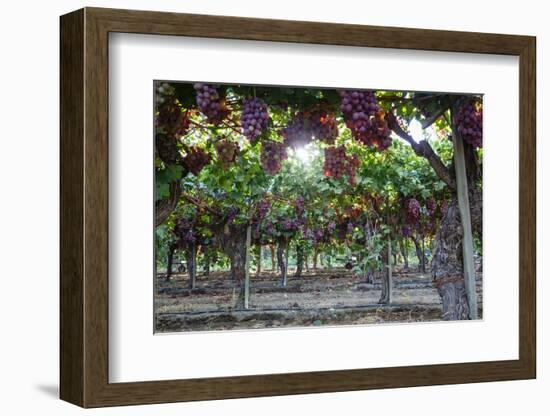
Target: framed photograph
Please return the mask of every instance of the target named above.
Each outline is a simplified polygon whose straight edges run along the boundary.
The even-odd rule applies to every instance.
[[[61,17],[61,365],[60,398],[83,407],[92,407],[523,379],[536,378],[535,171],[535,37],[91,8],[84,8]]]

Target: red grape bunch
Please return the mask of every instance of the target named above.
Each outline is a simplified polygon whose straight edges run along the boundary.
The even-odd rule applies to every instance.
[[[328,177],[332,177],[339,179],[343,177],[343,175],[348,175],[348,180],[351,185],[355,185],[355,172],[360,163],[356,154],[349,156],[346,154],[345,147],[341,146],[337,147],[331,147],[325,148],[325,157],[323,171],[324,169],[324,175]]]
[[[233,222],[239,213],[240,211],[238,207],[233,206],[229,206],[225,211],[225,218],[227,223],[230,224]]]
[[[407,224],[414,225],[419,223],[421,212],[421,208],[420,204],[416,198],[410,198],[406,203],[406,220]]]
[[[158,84],[155,92],[156,108],[155,127],[157,133],[163,133],[178,138],[186,134],[190,124],[187,111],[183,112],[175,95],[174,87],[167,83]]]
[[[215,147],[217,154],[219,160],[223,167],[228,168],[235,160],[240,151],[238,143],[228,139],[223,139],[215,143]]]
[[[426,209],[429,216],[433,216],[436,212],[437,208],[437,203],[435,199],[433,198],[429,198],[426,202]]]
[[[192,173],[196,176],[201,172],[204,167],[211,161],[211,157],[204,149],[197,147],[191,147],[188,152],[186,156],[184,157],[183,162],[188,171]]]
[[[209,122],[215,125],[220,124],[225,117],[229,114],[229,110],[225,107],[225,100],[221,98],[216,88],[211,85],[200,83],[195,83],[194,88],[196,92],[196,101],[200,111],[204,114]]]
[[[258,98],[254,97],[243,100],[243,105],[241,117],[241,124],[243,131],[243,135],[247,137],[252,144],[255,144],[258,140],[263,131],[267,129],[269,122],[269,116],[267,106],[268,105]]]
[[[304,213],[304,198],[303,196],[299,196],[299,197],[295,199],[294,204],[296,215],[298,218],[302,218]]]
[[[272,176],[277,174],[281,170],[282,166],[282,162],[287,159],[288,155],[287,156],[286,146],[282,143],[270,141],[263,141],[261,148],[261,163],[263,168],[265,172]]]
[[[167,165],[173,164],[177,164],[181,160],[181,156],[178,149],[177,144],[177,140],[175,137],[160,133],[155,134],[155,147],[159,158]]]
[[[391,144],[391,131],[388,126],[383,113],[377,103],[376,97],[373,91],[344,90],[339,92],[341,99],[341,103],[340,108],[343,114],[346,125],[351,131],[353,137],[359,142],[367,146],[375,146],[381,151],[387,149]]]
[[[318,110],[310,112],[299,112],[292,118],[285,128],[280,131],[280,135],[284,138],[286,144],[295,149],[307,145],[314,139],[320,140],[332,145],[338,135],[338,130],[335,116],[323,111]]]
[[[483,143],[482,138],[483,114],[481,103],[474,101],[469,101],[461,105],[458,112],[454,118],[454,122],[457,126],[457,130],[464,140],[472,146],[481,148]]]
[[[281,231],[287,233],[293,233],[299,230],[299,224],[297,220],[289,218],[284,219],[280,218],[278,222]]]
[[[174,234],[178,237],[181,242],[186,243],[191,243],[195,242],[197,236],[194,230],[194,221],[183,217],[177,220],[174,229]]]
[[[324,233],[322,229],[318,227],[318,228],[315,229],[314,234],[314,239],[316,243],[318,243],[323,242],[325,235],[324,237]]]
[[[256,216],[255,214],[255,219],[258,221],[262,221],[267,215],[271,207],[271,204],[269,200],[265,198],[262,198],[261,200],[256,203],[255,210]]]

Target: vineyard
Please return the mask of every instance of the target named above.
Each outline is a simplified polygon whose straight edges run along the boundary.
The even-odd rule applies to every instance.
[[[362,324],[477,319],[482,316],[482,96],[444,93],[235,85],[156,81],[155,86],[155,332]]]

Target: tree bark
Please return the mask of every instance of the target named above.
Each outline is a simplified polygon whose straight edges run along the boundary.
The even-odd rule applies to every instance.
[[[287,252],[287,242],[284,240],[280,240],[277,246],[277,255],[278,265],[281,275],[281,285],[284,287],[287,283],[287,277],[288,263],[287,265],[288,256],[285,256],[285,252]]]
[[[257,277],[258,276],[261,274],[262,268],[262,263],[261,265],[262,259],[262,246],[260,245],[258,245],[256,249],[257,253],[256,252],[257,256],[256,273],[255,271]]]
[[[239,295],[236,301],[235,309],[244,309],[244,293],[245,287],[244,283],[245,275],[246,251],[246,228],[241,225],[234,225],[220,233],[220,241],[223,252],[228,256],[230,263],[231,276],[235,283],[235,286],[239,288]]]
[[[460,215],[456,198],[454,198],[449,205],[436,236],[436,241],[434,253],[432,261],[432,276],[435,284],[442,299],[443,312],[442,317],[443,320],[461,320],[468,319],[469,313],[468,302],[464,283],[463,270],[462,237],[462,228]]]
[[[404,269],[407,270],[409,269],[408,256],[408,251],[405,243],[403,239],[400,239],[399,243],[400,247],[400,250],[403,258],[404,264]]]
[[[250,282],[250,255],[251,233],[251,227],[250,223],[247,227],[246,235],[245,252],[246,250],[245,257],[245,271],[244,292],[244,309],[249,309]]]
[[[426,272],[426,267],[425,269],[426,261],[426,260],[424,252],[423,252],[420,240],[423,237],[414,236],[412,239],[414,243],[415,247],[416,254],[419,261],[419,265],[418,268],[419,272],[424,273]]]
[[[435,238],[432,262],[432,277],[442,299],[443,312],[442,320],[458,320],[468,319],[470,314],[464,278],[463,245],[463,228],[456,193],[450,202],[446,213],[442,220]],[[464,154],[469,192],[470,211],[472,234],[482,237],[482,190],[477,183],[481,175],[481,167],[478,162],[475,149],[464,142]]]
[[[169,281],[172,274],[173,262],[174,253],[176,248],[177,247],[173,244],[174,245],[170,245],[168,253],[167,262],[167,266],[166,281]]]
[[[210,272],[210,268],[211,260],[210,254],[205,252],[204,255],[205,266],[204,267],[204,276],[209,276]]]
[[[155,227],[159,226],[168,218],[171,213],[175,208],[180,198],[181,194],[181,188],[178,181],[171,183],[169,187],[170,193],[169,198],[157,201],[155,205]]]
[[[318,258],[319,253],[317,245],[316,244],[314,248],[313,261],[313,270],[317,270]]]
[[[273,245],[269,245],[271,257],[271,270],[274,271],[276,270],[275,250],[275,248]]]
[[[188,285],[189,289],[194,289],[196,285],[196,281],[197,265],[196,263],[197,247],[196,243],[188,243],[187,252],[188,272],[189,278]]]
[[[389,239],[385,250],[382,251],[382,260],[386,265],[385,269],[382,275],[382,289],[381,296],[379,302],[381,304],[391,304],[392,300],[392,267],[391,263],[392,259],[391,246],[391,240]]]
[[[296,245],[296,262],[297,264],[296,268],[295,277],[301,277],[302,275],[303,268],[304,262],[304,248],[303,246],[299,241]]]

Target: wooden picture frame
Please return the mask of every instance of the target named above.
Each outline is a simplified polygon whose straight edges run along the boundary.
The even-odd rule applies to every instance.
[[[60,395],[62,399],[83,407],[91,407],[313,393],[536,378],[536,257],[536,142],[535,138],[536,116],[535,64],[536,42],[535,37],[290,21],[92,8],[84,8],[61,17],[61,139],[60,354]],[[519,359],[514,360],[297,373],[122,383],[109,383],[108,374],[108,59],[108,36],[110,32],[305,43],[509,55],[518,56],[520,69],[519,92],[520,135],[519,228]]]

